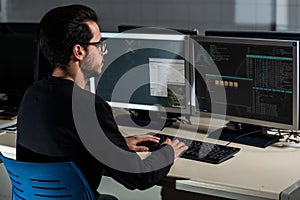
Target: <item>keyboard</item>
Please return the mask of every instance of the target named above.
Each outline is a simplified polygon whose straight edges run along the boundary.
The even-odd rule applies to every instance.
[[[183,142],[189,146],[188,150],[185,151],[181,157],[193,160],[215,164],[218,164],[233,157],[240,149],[235,147],[232,147],[224,145],[216,144],[205,142],[191,140],[182,138],[177,138],[176,136],[176,139],[178,139]],[[157,133],[152,133],[152,135],[153,135],[160,138],[160,142],[158,144],[153,142],[151,143],[153,146],[149,145],[150,143],[148,143],[149,147],[148,145],[150,151],[152,151],[156,150],[160,148],[162,143],[168,138],[172,139],[175,137]]]

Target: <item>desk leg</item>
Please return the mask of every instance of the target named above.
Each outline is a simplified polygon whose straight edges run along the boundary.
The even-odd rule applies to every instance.
[[[175,188],[167,187],[163,186],[161,190],[161,194],[162,200],[172,200],[176,199],[193,200],[230,200],[226,198],[212,196],[198,193],[195,193],[184,191],[173,189]]]
[[[175,189],[175,182],[176,178],[168,177],[167,177],[158,185],[162,186],[161,193],[161,200],[172,200],[176,199],[193,200],[229,200],[228,198],[218,197],[210,195],[203,194],[190,192],[186,191],[179,190]]]

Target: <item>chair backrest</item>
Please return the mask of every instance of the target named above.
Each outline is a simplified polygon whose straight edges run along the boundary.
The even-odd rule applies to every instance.
[[[92,191],[88,183],[79,170],[73,162],[45,163],[39,163],[23,162],[10,159],[5,157],[0,153],[0,159],[2,160],[10,178],[12,186],[12,200],[44,200],[49,199],[53,200],[57,199],[64,200],[94,200],[94,196]]]

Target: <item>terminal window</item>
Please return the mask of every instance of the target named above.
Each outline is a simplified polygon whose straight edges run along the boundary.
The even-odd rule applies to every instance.
[[[196,92],[198,103],[198,110],[204,112],[210,112],[212,104],[219,106],[227,105],[227,115],[281,123],[292,124],[293,88],[293,48],[285,46],[269,45],[224,43],[220,42],[200,42],[200,48],[195,48],[195,65],[197,70],[201,71],[203,77],[198,73],[195,74]],[[225,88],[226,97],[224,102],[219,99],[211,99],[208,91],[217,92],[219,87]],[[214,65],[218,68],[220,74],[212,73],[211,69]]]

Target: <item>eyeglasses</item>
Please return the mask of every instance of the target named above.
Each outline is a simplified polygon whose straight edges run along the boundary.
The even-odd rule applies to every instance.
[[[79,44],[83,45],[93,45],[97,47],[102,53],[106,52],[107,48],[106,45],[107,44],[102,41],[98,41],[100,42],[96,42],[82,43]]]

